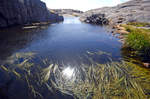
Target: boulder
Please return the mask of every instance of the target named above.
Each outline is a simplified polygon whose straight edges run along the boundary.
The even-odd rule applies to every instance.
[[[96,14],[92,15],[86,18],[85,21],[85,22],[93,24],[102,25],[108,25],[109,22],[108,19],[106,19],[104,14]]]
[[[143,63],[143,66],[147,68],[149,68],[150,67],[150,63]]]
[[[129,34],[129,32],[125,30],[117,30],[116,33],[123,34],[121,35],[125,34]]]
[[[123,27],[119,27],[116,29],[121,30],[127,30]]]
[[[39,0],[0,0],[0,28],[12,26],[19,25],[30,24],[36,22],[36,23],[39,22],[49,22],[53,23],[54,22],[63,21],[63,17],[58,15],[59,14],[50,13],[47,8],[45,3]]]

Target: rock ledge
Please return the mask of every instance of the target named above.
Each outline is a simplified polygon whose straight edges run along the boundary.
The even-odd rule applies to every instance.
[[[0,0],[0,28],[8,27],[17,25],[21,25],[42,22],[48,22],[55,23],[53,22],[63,21],[63,17],[58,15],[59,14],[55,14],[48,11],[45,3],[39,0]]]
[[[95,24],[99,23],[99,25],[102,25],[106,23],[104,22],[102,22],[108,20],[108,22],[106,22],[107,25],[109,21],[109,24],[122,24],[122,23],[124,24],[130,22],[149,22],[150,24],[150,0],[131,0],[127,2],[116,6],[114,7],[105,7],[97,9],[90,10],[84,13],[80,18],[81,21],[90,23]],[[94,17],[92,16],[96,16],[96,18]],[[97,19],[98,17],[98,21]]]

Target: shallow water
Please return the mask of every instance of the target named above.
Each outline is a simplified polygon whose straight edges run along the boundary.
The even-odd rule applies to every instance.
[[[17,52],[33,52],[37,53],[42,57],[48,58],[49,59],[55,62],[59,62],[70,63],[79,63],[80,61],[79,57],[83,57],[85,55],[89,52],[97,52],[102,51],[106,52],[110,54],[112,59],[117,60],[120,58],[120,49],[121,45],[118,41],[118,39],[112,36],[111,33],[107,32],[106,28],[104,27],[93,25],[82,23],[80,22],[78,18],[70,17],[69,18],[65,18],[65,20],[63,23],[53,24],[49,26],[42,27],[40,27],[45,29],[18,29],[13,29],[9,31],[5,32],[1,32],[0,55],[1,53],[0,59],[6,60],[4,59],[6,59]],[[103,58],[97,56],[96,59],[97,61],[104,62],[108,61],[107,57],[103,56]]]
[[[103,26],[92,25],[80,22],[78,18],[72,17],[66,17],[64,22],[50,25],[48,26],[40,26],[39,28],[29,29],[20,27],[14,28],[7,30],[1,30],[0,43],[0,81],[0,98],[5,99],[71,99],[75,98],[86,99],[124,99],[145,99],[145,95],[142,93],[149,94],[149,85],[150,81],[149,77],[150,71],[144,68],[137,67],[131,63],[124,62],[120,62],[122,58],[121,44],[108,30],[107,27]],[[147,99],[150,97],[146,97]]]

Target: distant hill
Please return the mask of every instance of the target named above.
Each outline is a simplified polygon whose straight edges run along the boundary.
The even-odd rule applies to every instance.
[[[76,10],[70,9],[49,9],[50,11],[60,15],[66,15],[79,16],[84,13],[83,12],[83,11]]]

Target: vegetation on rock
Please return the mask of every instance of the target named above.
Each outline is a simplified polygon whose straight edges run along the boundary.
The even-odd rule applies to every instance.
[[[132,25],[138,27],[150,27],[150,23],[138,22],[130,22],[126,25]]]
[[[130,23],[127,25],[123,25],[121,26],[125,27],[128,32],[130,32],[127,36],[126,34],[125,45],[125,46],[131,48],[131,49],[136,51],[137,53],[137,55],[147,58],[149,58],[150,56],[150,30],[148,29],[138,28],[136,28],[140,26],[141,27],[146,26],[149,24],[147,23]]]

